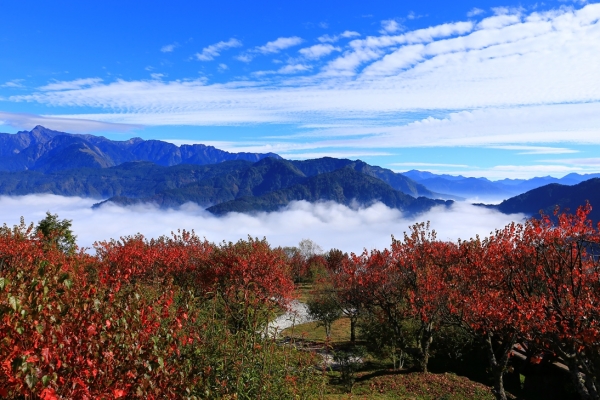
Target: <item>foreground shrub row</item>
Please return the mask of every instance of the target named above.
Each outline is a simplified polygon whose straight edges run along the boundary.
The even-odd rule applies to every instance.
[[[213,245],[186,232],[167,238],[148,241],[140,236],[96,244],[96,256],[64,251],[48,238],[23,225],[11,229],[4,227],[0,236],[0,397],[11,398],[73,399],[154,398],[202,398],[275,399],[308,398],[322,387],[322,374],[314,370],[311,355],[280,346],[263,334],[265,323],[286,305],[294,291],[285,256],[281,251],[271,249],[265,241],[253,240]]]

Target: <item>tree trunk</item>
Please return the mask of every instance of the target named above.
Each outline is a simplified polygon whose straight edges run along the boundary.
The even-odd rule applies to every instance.
[[[323,323],[325,331],[326,339],[329,340],[331,335],[331,323]]]
[[[488,333],[485,338],[486,351],[488,355],[489,363],[493,376],[494,386],[493,391],[497,400],[507,400],[506,392],[504,388],[503,375],[508,363],[509,356],[516,341],[516,335],[512,333],[508,339],[501,343],[501,357],[498,359],[493,347],[492,335]]]
[[[418,367],[419,371],[424,372],[428,372],[427,365],[428,367],[428,361],[430,354],[430,347],[433,340],[433,328],[431,323],[424,326],[421,336],[419,346],[419,354]]]
[[[351,317],[350,320],[350,340],[352,344],[354,344],[356,339],[355,331],[356,329],[356,317]]]
[[[583,367],[577,359],[577,353],[572,345],[570,347],[568,352],[561,346],[559,340],[555,340],[553,347],[558,355],[563,359],[567,366],[573,383],[579,395],[581,400],[598,400],[599,396],[593,383],[593,377],[588,378],[582,371],[580,367]]]
[[[585,375],[581,371],[578,363],[574,354],[569,355],[565,353],[561,354],[561,356],[566,362],[574,385],[579,395],[581,400],[595,400],[598,396],[592,396],[586,385]]]
[[[504,371],[496,370],[494,370],[494,389],[493,391],[495,395],[497,400],[507,400],[507,398],[506,393],[504,389],[503,374]]]

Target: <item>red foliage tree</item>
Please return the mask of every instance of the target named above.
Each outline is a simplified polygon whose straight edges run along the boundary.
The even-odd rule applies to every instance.
[[[437,240],[435,231],[429,231],[429,224],[421,223],[412,226],[409,234],[405,233],[403,241],[392,239],[392,257],[400,280],[399,285],[403,289],[406,303],[405,317],[418,321],[417,342],[418,369],[427,373],[427,366],[430,354],[430,348],[435,333],[442,326],[447,315],[447,310],[450,287],[451,268],[456,261],[457,250],[454,244]]]
[[[213,249],[208,260],[209,265],[209,273],[206,282],[223,302],[225,307],[225,311],[233,323],[234,329],[246,329],[253,326],[273,315],[277,309],[285,309],[288,305],[294,292],[294,286],[290,275],[286,255],[279,249],[271,249],[267,241],[249,238],[247,241],[241,240],[236,243],[223,243]]]
[[[598,382],[599,372],[597,366],[599,361],[600,317],[600,261],[598,254],[600,247],[600,232],[587,217],[592,208],[588,205],[579,208],[575,214],[560,213],[556,211],[554,217],[545,215],[540,219],[532,219],[525,224],[515,239],[516,244],[513,249],[514,271],[508,288],[509,294],[521,307],[521,312],[528,321],[524,331],[530,339],[536,341],[561,358],[568,367],[575,387],[582,399],[600,399]]]
[[[333,288],[338,305],[341,311],[350,321],[350,339],[353,344],[356,340],[356,327],[358,319],[361,314],[365,300],[365,275],[367,271],[364,264],[364,258],[354,255],[350,256],[338,250],[333,250],[326,256],[328,265],[327,269],[328,273],[327,278],[330,281]]]

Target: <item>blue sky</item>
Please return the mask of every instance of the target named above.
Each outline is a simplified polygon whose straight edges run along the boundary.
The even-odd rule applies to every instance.
[[[600,3],[558,1],[534,2],[466,1],[455,2],[329,1],[281,2],[202,1],[88,2],[60,1],[0,1],[0,131],[13,133],[39,124],[66,132],[99,134],[119,141],[135,136],[181,143],[206,143],[230,151],[276,152],[287,158],[299,159],[326,156],[356,158],[399,171],[417,169],[495,179],[600,172]]]

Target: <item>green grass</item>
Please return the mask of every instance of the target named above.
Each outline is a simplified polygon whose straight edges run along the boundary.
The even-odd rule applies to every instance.
[[[316,322],[307,323],[294,326],[296,327],[286,329],[281,333],[285,337],[290,337],[296,339],[302,339],[315,342],[324,343],[326,342],[325,328],[321,326],[318,327]],[[350,320],[347,318],[340,318],[332,324],[331,337],[329,343],[334,344],[332,345],[346,343],[350,341]]]
[[[312,298],[312,296],[310,292],[313,288],[313,285],[309,283],[301,283],[296,285],[296,290],[297,300],[301,302],[305,303]]]

